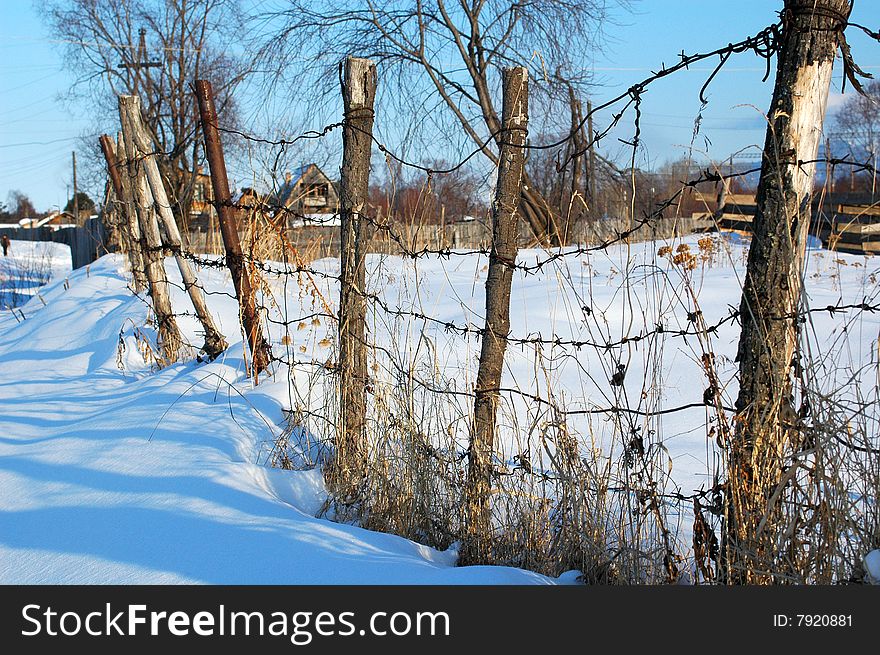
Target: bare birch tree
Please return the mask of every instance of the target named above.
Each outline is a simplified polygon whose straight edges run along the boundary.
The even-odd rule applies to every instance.
[[[798,315],[803,306],[803,268],[811,215],[810,195],[835,56],[852,6],[850,0],[784,0],[783,30],[757,197],[752,239],[740,310],[742,329],[738,352],[740,387],[737,402],[737,426],[729,464],[729,490],[726,531],[726,577],[731,583],[778,583],[777,572],[783,570],[787,552],[780,552],[781,533],[795,529],[778,521],[781,494],[799,465],[791,455],[804,446],[800,420],[807,416],[808,406],[797,407],[794,392],[800,363]]]

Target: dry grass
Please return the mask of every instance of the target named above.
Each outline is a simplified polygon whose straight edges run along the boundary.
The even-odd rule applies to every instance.
[[[732,581],[726,511],[736,494],[737,479],[725,475],[734,449],[735,421],[725,375],[715,351],[715,334],[706,323],[699,305],[699,291],[708,270],[742,256],[718,236],[704,236],[694,246],[672,246],[658,253],[665,264],[648,298],[640,298],[642,318],[650,326],[654,311],[686,310],[696,332],[693,354],[706,376],[706,421],[693,427],[705,430],[711,487],[691,496],[681,496],[670,477],[671,458],[663,443],[662,421],[650,412],[660,407],[664,335],[658,335],[639,344],[646,372],[638,405],[648,416],[620,413],[604,423],[569,420],[567,399],[554,397],[553,372],[540,348],[533,349],[535,379],[549,403],[529,405],[518,392],[503,393],[498,409],[498,433],[507,436],[496,445],[493,464],[490,547],[484,563],[522,567],[555,577],[569,570],[580,570],[583,581],[600,584],[695,583],[714,584]],[[326,472],[343,469],[358,474],[326,477],[332,494],[321,513],[333,519],[400,535],[442,550],[457,549],[465,534],[465,486],[473,401],[467,379],[453,379],[434,342],[406,318],[372,310],[371,335],[392,335],[382,346],[370,345],[371,387],[369,395],[365,462],[347,462],[348,453],[335,451],[338,382],[332,350],[325,365],[293,367],[288,428],[273,446],[267,461],[281,468],[324,467]],[[876,358],[867,367],[857,354],[847,354],[845,337],[815,356],[817,339],[806,330],[802,336],[803,368],[797,387],[798,401],[807,398],[812,411],[791,437],[796,447],[783,454],[783,482],[761,499],[765,510],[751,529],[765,539],[771,558],[752,557],[756,582],[824,584],[862,581],[861,557],[880,544],[880,515],[875,498],[880,481],[876,436],[880,423],[880,378]],[[319,292],[311,298],[332,315],[332,304],[313,281],[299,280]],[[619,407],[630,408],[626,394],[612,383],[610,400]],[[612,352],[601,352],[608,378],[621,362]],[[611,338],[608,325],[591,315],[593,334]],[[680,538],[684,520],[694,521],[690,544]],[[621,285],[636,275],[629,261],[619,272]],[[851,380],[867,380],[875,379],[852,397]],[[283,248],[291,262],[291,250],[282,241],[271,248]],[[560,274],[562,286],[574,286]]]

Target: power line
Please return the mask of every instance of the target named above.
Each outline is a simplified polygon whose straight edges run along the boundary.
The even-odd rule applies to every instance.
[[[9,144],[0,144],[0,148],[20,147],[36,145],[50,145],[56,143],[67,142],[81,138],[78,136],[77,136],[47,141],[38,141],[24,142]]]
[[[16,40],[24,42],[39,43],[60,43],[85,46],[85,47],[129,49],[134,50],[138,48],[138,45],[120,43],[110,40],[104,43],[84,41],[72,39],[51,39],[14,36],[0,35],[0,41]],[[196,53],[201,52],[202,48],[194,47],[189,48],[169,47],[160,47],[159,50],[163,52],[183,52]]]

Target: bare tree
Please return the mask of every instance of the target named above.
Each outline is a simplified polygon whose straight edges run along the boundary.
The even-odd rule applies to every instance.
[[[208,79],[213,82],[221,115],[227,127],[234,124],[236,115],[232,92],[246,76],[248,68],[224,47],[229,34],[237,32],[242,21],[236,0],[116,0],[109,2],[94,0],[46,0],[42,9],[54,34],[67,45],[65,55],[68,68],[80,74],[72,90],[73,99],[89,103],[99,121],[114,116],[117,95],[139,95],[142,100],[145,121],[156,142],[168,156],[160,158],[163,176],[169,185],[177,218],[185,223],[189,213],[197,172],[203,160],[197,110],[190,85],[194,79]]]
[[[4,210],[3,215],[4,220],[2,222],[16,223],[23,218],[36,218],[42,215],[35,207],[29,197],[24,193],[18,190],[13,190],[9,192],[7,202],[8,209]]]
[[[444,138],[461,151],[478,150],[496,167],[503,138],[497,103],[502,68],[517,65],[529,66],[536,104],[543,101],[561,110],[543,112],[558,118],[560,125],[568,129],[570,94],[584,89],[589,80],[584,72],[584,58],[596,44],[603,21],[607,19],[609,5],[626,3],[614,0],[536,0],[532,2],[508,2],[504,0],[458,0],[367,2],[354,6],[344,0],[291,0],[288,10],[263,16],[269,37],[263,53],[278,68],[295,68],[306,76],[323,76],[327,84],[334,80],[339,59],[350,54],[374,59],[382,71],[387,96],[401,108],[418,111],[424,121],[410,120],[402,131],[428,128],[423,143]],[[543,242],[558,243],[561,236],[557,218],[546,198],[525,177],[521,210],[536,236]]]
[[[530,151],[526,171],[532,188],[544,198],[558,219],[558,224],[565,240],[572,240],[584,223],[609,216],[620,217],[626,214],[626,194],[631,192],[632,183],[631,172],[620,168],[612,161],[594,152],[589,153],[587,132],[581,124],[583,115],[580,101],[573,97],[570,108],[573,129],[535,135],[530,141],[532,145],[545,146],[565,140],[565,144],[560,148],[535,148]],[[648,196],[649,185],[642,191]]]
[[[878,152],[880,148],[880,81],[872,81],[863,87],[864,95],[859,93],[845,101],[835,115],[833,125],[833,136],[844,144],[851,158],[862,162],[866,161],[876,168]]]
[[[384,179],[371,185],[370,201],[373,211],[398,222],[413,224],[437,224],[485,215],[488,202],[480,196],[485,194],[485,182],[467,165],[446,174],[428,175],[420,171],[416,173],[397,166],[390,175],[386,175]],[[452,165],[447,160],[429,160],[423,165],[435,170],[446,170]]]

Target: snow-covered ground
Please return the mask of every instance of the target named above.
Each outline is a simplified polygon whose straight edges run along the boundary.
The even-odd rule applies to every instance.
[[[66,274],[71,268],[71,258],[69,246],[59,243],[12,240],[7,257],[0,256],[0,309],[6,309],[23,304],[38,292],[40,287],[52,279]]]
[[[246,377],[234,298],[212,292],[208,301],[232,347],[221,360],[204,365],[191,358],[156,373],[143,346],[152,336],[146,302],[131,295],[122,258],[110,255],[49,284],[16,315],[0,311],[0,583],[466,583],[545,583],[573,581],[571,574],[555,580],[508,567],[454,567],[455,557],[398,537],[313,518],[326,496],[319,470],[283,471],[265,466],[267,447],[281,431],[292,396],[306,397],[307,373],[296,372],[292,389],[287,368],[279,366],[255,388]],[[638,244],[561,258],[537,270],[516,272],[512,301],[512,335],[592,342],[600,346],[546,345],[510,345],[502,384],[553,399],[570,411],[613,406],[653,412],[702,400],[706,385],[697,338],[669,336],[674,330],[694,328],[688,316],[698,309],[708,325],[717,323],[738,306],[746,245],[735,239],[716,240],[711,256],[704,258],[695,236],[684,241],[699,260],[691,272],[656,254],[665,243]],[[430,361],[433,379],[462,392],[472,389],[480,343],[443,325],[481,326],[487,260],[476,255],[418,259],[370,256],[370,286],[391,307],[435,317],[440,323],[371,311],[371,339],[410,362]],[[274,351],[297,361],[326,361],[336,327],[324,317],[305,319],[335,302],[335,287],[319,272],[337,273],[337,260],[315,261],[316,274],[271,281],[274,319],[304,317],[286,325],[270,324]],[[858,317],[812,313],[808,337],[818,353],[838,353],[822,384],[856,385],[869,395],[876,384],[879,315],[862,313]],[[643,420],[645,432],[669,454],[670,485],[687,492],[707,485],[718,462],[707,439],[707,409],[699,407]],[[808,300],[813,307],[877,300],[880,260],[814,250],[807,265]],[[727,404],[732,405],[738,323],[730,319],[713,334],[712,345]],[[536,408],[515,394],[502,410],[502,461],[533,445],[512,427]],[[602,413],[571,415],[571,431],[613,451],[612,420]],[[199,274],[209,292],[231,290],[227,274],[207,268]],[[195,319],[184,315],[178,320],[185,335],[198,345]],[[178,312],[192,311],[183,291],[175,287],[173,301]],[[522,251],[519,261],[527,265],[547,258],[546,252]],[[666,332],[641,340],[630,338],[660,325]],[[376,375],[380,383],[388,364],[378,352]],[[625,373],[621,386],[610,383],[619,364]],[[180,281],[173,260],[166,261],[170,279]],[[631,339],[608,349],[600,344]]]
[[[241,343],[232,347],[226,360],[199,366],[193,360],[153,374],[133,345],[132,328],[144,325],[148,307],[129,292],[119,256],[105,256],[87,269],[82,268],[40,290],[46,305],[36,298],[21,308],[25,318],[0,311],[0,583],[59,583],[418,584],[549,583],[548,579],[525,571],[488,567],[454,568],[454,554],[439,552],[397,537],[312,518],[325,495],[318,471],[276,471],[256,463],[262,445],[276,433],[283,414],[269,383],[240,396],[225,380],[246,391],[250,385],[242,377]],[[236,339],[234,300],[213,300],[226,333]],[[120,331],[126,331],[129,351],[119,354]],[[217,274],[213,286],[225,286],[227,281]]]

